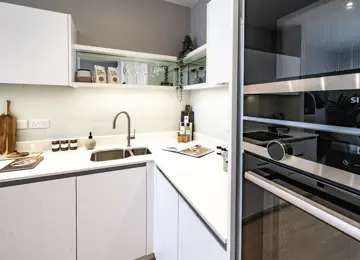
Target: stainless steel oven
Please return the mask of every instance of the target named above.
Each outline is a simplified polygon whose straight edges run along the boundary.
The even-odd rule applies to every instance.
[[[244,24],[239,23],[240,35],[245,41],[239,41],[239,69],[239,89],[243,94],[238,112],[241,123],[239,149],[243,154],[238,158],[237,189],[234,193],[238,199],[237,211],[238,245],[241,250],[236,259],[251,260],[345,260],[360,259],[360,44],[360,33],[358,29],[360,20],[360,1],[331,0],[327,1],[309,0],[290,1],[244,0],[240,6],[240,13],[244,20]]]
[[[285,167],[260,156],[246,152],[244,156],[243,195],[242,228],[242,260],[249,260],[326,260],[354,260],[360,259],[360,192],[357,188],[338,183],[289,167]]]

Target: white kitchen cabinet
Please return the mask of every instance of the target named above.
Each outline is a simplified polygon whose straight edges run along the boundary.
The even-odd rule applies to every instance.
[[[0,188],[0,259],[5,260],[23,260],[27,259],[46,260],[76,260],[76,192],[75,178],[66,178],[68,179],[55,180]]]
[[[98,260],[102,259],[111,260],[132,260],[146,255],[146,167],[139,167],[135,168],[107,172],[77,177],[77,236],[78,256],[77,260]]]
[[[178,260],[197,260],[201,259],[212,260],[227,260],[227,252],[219,243],[210,232],[205,225],[182,198],[180,198],[179,203],[179,227],[178,256]]]
[[[229,83],[232,70],[232,60],[231,56],[232,52],[232,45],[231,4],[230,0],[211,0],[207,6],[207,85],[220,85]]]
[[[70,15],[16,5],[0,2],[0,30],[1,34],[0,49],[0,83],[13,84],[61,85],[69,85],[70,77],[70,64],[74,62],[71,50],[71,43],[76,41],[75,29]]]
[[[154,252],[157,260],[177,260],[178,250],[177,252],[178,242],[178,210],[179,196],[177,192],[171,185],[158,169],[156,169],[155,176],[155,215],[154,238]]]

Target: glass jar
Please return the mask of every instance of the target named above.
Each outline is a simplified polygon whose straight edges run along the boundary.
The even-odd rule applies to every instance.
[[[52,152],[56,152],[60,151],[60,141],[56,140],[58,141],[52,141]]]
[[[70,140],[70,149],[73,150],[77,150],[78,146],[78,140],[76,139],[72,139],[74,140]]]
[[[61,151],[65,151],[69,150],[69,141],[67,140],[62,140],[60,143]]]

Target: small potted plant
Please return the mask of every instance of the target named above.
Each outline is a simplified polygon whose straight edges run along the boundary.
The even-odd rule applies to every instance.
[[[168,78],[169,71],[169,67],[164,65],[164,66],[161,67],[164,69],[164,82],[161,82],[161,86],[173,86],[171,85],[173,84],[169,83]]]

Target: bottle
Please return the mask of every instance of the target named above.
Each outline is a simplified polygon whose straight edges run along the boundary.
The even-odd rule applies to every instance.
[[[96,140],[94,138],[93,140],[92,132],[90,132],[89,135],[88,139],[86,140],[85,145],[86,149],[91,150],[95,148],[96,144]]]
[[[185,127],[184,123],[180,123],[180,133],[181,135],[185,135]]]
[[[189,136],[189,140],[192,141],[191,138],[191,132],[190,123],[187,123],[185,129],[185,134]]]

